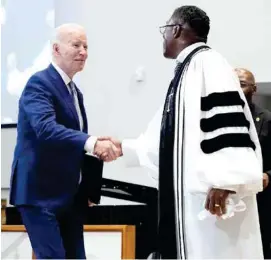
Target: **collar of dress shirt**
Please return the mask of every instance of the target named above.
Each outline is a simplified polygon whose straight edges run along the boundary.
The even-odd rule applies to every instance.
[[[54,62],[52,62],[53,67],[55,68],[60,75],[66,85],[67,86],[71,81],[71,80],[67,74]]]
[[[176,62],[178,63],[182,63],[187,56],[195,49],[200,46],[202,46],[207,45],[203,42],[198,42],[196,43],[195,43],[191,45],[190,45],[181,51],[177,57]]]

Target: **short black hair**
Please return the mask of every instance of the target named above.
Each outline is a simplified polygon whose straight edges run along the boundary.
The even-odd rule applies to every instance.
[[[190,27],[196,34],[202,40],[206,42],[207,42],[207,39],[210,28],[210,20],[207,14],[201,9],[195,6],[191,6],[187,5],[188,6],[183,6],[176,9],[172,15],[172,19],[176,20],[179,22],[187,23]]]

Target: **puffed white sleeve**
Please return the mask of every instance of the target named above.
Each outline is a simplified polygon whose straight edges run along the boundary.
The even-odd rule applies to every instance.
[[[150,122],[145,132],[141,134],[138,138],[134,139],[126,139],[122,141],[123,158],[127,167],[136,167],[141,166],[147,168],[152,178],[156,181],[158,181],[159,157],[159,152],[160,132],[162,113],[163,107],[160,107],[153,118]]]
[[[245,196],[252,193],[256,193],[262,190],[262,160],[259,142],[251,114],[247,103],[239,84],[238,79],[233,70],[220,54],[213,53],[209,58],[202,61],[202,81],[200,123],[200,152],[197,175],[200,181],[211,188],[212,187],[232,190],[240,194]]]

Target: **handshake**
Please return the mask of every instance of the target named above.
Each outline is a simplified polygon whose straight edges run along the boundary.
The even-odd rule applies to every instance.
[[[98,138],[94,147],[94,155],[95,155],[100,159],[106,162],[110,162],[117,159],[119,157],[123,155],[122,150],[122,146],[121,141],[111,137],[98,137]]]

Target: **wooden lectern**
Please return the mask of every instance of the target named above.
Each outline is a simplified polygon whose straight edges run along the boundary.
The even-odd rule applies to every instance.
[[[98,254],[103,254],[98,257],[107,258],[131,259],[135,259],[135,226],[131,225],[85,225],[84,227],[85,245],[87,258],[91,258],[91,255],[97,258],[97,253]],[[26,258],[27,251],[31,253],[32,251],[32,258],[35,259],[28,237],[25,235],[26,233],[25,227],[22,225],[2,225],[1,229],[2,233],[2,238],[5,244],[2,243],[2,259],[13,258],[19,258]],[[19,249],[20,243],[21,245],[21,249]]]

